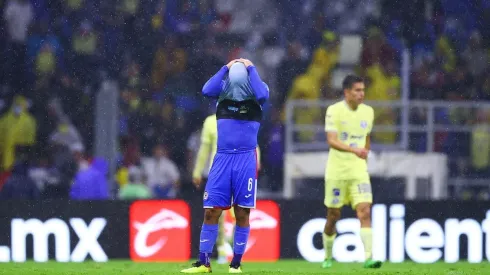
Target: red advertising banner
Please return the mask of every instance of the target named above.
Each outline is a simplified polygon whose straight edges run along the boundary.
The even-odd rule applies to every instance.
[[[191,228],[190,230],[190,209],[186,202],[179,200],[170,200],[168,201],[137,201],[130,206],[129,220],[130,242],[130,256],[133,261],[143,262],[154,261],[168,262],[183,261],[189,261],[191,252],[190,241]]]

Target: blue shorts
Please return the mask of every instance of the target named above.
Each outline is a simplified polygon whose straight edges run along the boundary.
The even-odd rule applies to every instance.
[[[228,209],[233,205],[237,205],[244,208],[256,208],[257,170],[257,161],[256,150],[242,153],[216,153],[208,178],[203,198],[203,202],[204,208],[215,208]]]

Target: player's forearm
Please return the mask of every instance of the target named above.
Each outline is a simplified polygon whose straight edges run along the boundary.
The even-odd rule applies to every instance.
[[[222,81],[228,71],[228,67],[227,66],[223,66],[216,74],[207,81],[203,87],[202,92],[203,95],[209,97],[217,97],[220,95],[222,87],[221,88],[222,82]]]
[[[371,144],[370,140],[370,136],[368,135],[366,138],[365,145],[365,149],[369,151],[370,149]]]
[[[268,100],[269,96],[269,92],[265,86],[259,75],[255,66],[251,66],[246,69],[249,71],[250,83],[258,101]]]
[[[329,138],[328,143],[330,147],[335,149],[339,151],[346,152],[348,152],[353,153],[352,148],[345,144],[340,141],[341,140],[335,139],[330,139]]]
[[[196,162],[192,174],[193,178],[200,178],[202,175],[203,170],[209,155],[210,149],[208,144],[201,144],[198,154],[196,158]]]

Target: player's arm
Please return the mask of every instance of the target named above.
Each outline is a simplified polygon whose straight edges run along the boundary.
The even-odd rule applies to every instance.
[[[339,119],[335,112],[335,110],[330,107],[327,110],[325,121],[325,129],[327,142],[330,147],[342,152],[347,152],[356,154],[358,157],[366,159],[367,155],[367,151],[364,149],[351,147],[344,143],[340,141],[338,136],[339,128]]]
[[[199,150],[197,155],[195,164],[192,175],[194,184],[197,186],[201,185],[202,177],[202,173],[210,154],[212,145],[212,141],[209,123],[209,119],[206,119],[203,125],[201,136],[201,142]]]
[[[250,61],[246,59],[241,59],[241,61],[246,65],[247,69],[249,75],[250,83],[257,99],[261,104],[269,98],[269,91],[268,87],[261,79],[258,73],[256,68],[251,61]]]
[[[216,74],[207,81],[203,87],[202,92],[204,96],[215,98],[219,97],[220,94],[222,90],[223,80],[225,76],[228,72],[232,64],[238,61],[238,59],[237,59],[230,61],[227,65],[223,66]]]
[[[228,71],[229,70],[227,66],[223,66],[216,74],[207,81],[203,87],[202,92],[203,95],[207,97],[218,98],[222,90],[222,82],[225,76]]]
[[[371,143],[370,139],[370,135],[369,133],[366,137],[365,144],[365,149],[369,151],[370,149]]]
[[[345,144],[341,142],[338,138],[337,132],[328,132],[326,133],[327,137],[327,142],[331,148],[333,148],[339,151],[346,152],[354,153],[353,148],[352,148]]]
[[[261,169],[261,151],[259,146],[256,147],[257,164],[257,170],[260,171]]]

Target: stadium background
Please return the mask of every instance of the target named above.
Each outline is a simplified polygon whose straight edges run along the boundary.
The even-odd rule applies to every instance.
[[[270,89],[272,98],[267,106],[260,134],[262,154],[259,188],[260,199],[277,201],[279,214],[276,220],[280,227],[279,251],[282,257],[301,258],[296,241],[299,231],[308,220],[322,217],[322,176],[290,166],[285,159],[315,161],[314,155],[324,154],[327,149],[322,128],[325,106],[341,95],[339,82],[346,73],[354,72],[367,78],[367,98],[376,108],[376,125],[373,136],[375,153],[388,156],[402,152],[408,157],[417,156],[418,166],[431,166],[430,157],[436,156],[437,170],[415,179],[414,190],[406,179],[418,171],[413,162],[389,162],[381,157],[373,162],[386,167],[373,177],[376,201],[382,205],[401,204],[405,209],[407,230],[415,220],[427,218],[444,228],[450,218],[469,219],[471,225],[461,225],[463,235],[480,232],[481,238],[461,237],[461,246],[448,245],[447,238],[432,244],[446,256],[452,248],[467,257],[466,243],[480,243],[483,257],[475,256],[476,261],[489,259],[485,220],[489,197],[490,159],[490,32],[490,2],[483,0],[465,2],[456,0],[400,1],[369,0],[295,1],[238,0],[92,1],[0,0],[0,137],[1,261],[12,261],[13,219],[36,219],[45,223],[52,218],[60,218],[68,229],[73,251],[77,235],[70,218],[83,218],[87,231],[93,218],[102,217],[107,223],[101,234],[104,251],[115,249],[123,259],[130,255],[130,199],[181,199],[190,207],[190,238],[194,241],[201,216],[201,190],[194,189],[190,178],[194,158],[199,147],[199,131],[205,117],[213,112],[214,104],[198,94],[205,81],[228,60],[239,57],[252,59]],[[55,259],[57,247],[70,240],[60,236],[47,238],[50,258]],[[27,257],[33,257],[31,239],[27,236]],[[397,177],[388,172],[393,169],[406,171]],[[316,201],[318,206],[305,203],[305,199]],[[319,234],[312,241],[319,247]],[[441,179],[435,187],[433,175]],[[389,218],[401,218],[394,211]],[[197,242],[191,242],[194,256]],[[415,260],[416,256],[407,252],[408,258]]]

